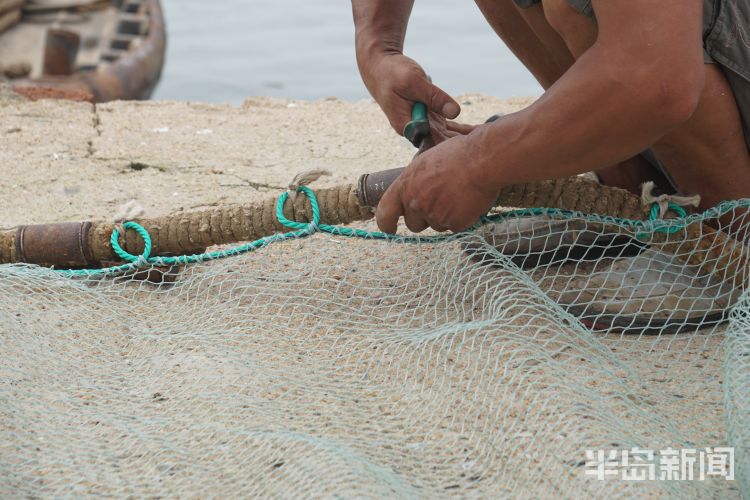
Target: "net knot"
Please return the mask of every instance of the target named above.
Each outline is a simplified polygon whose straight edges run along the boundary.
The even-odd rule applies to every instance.
[[[663,194],[656,197],[653,193],[656,184],[652,181],[642,183],[642,187],[641,200],[644,207],[652,206],[652,218],[659,218],[663,219],[669,209],[671,209],[683,217],[687,215],[683,207],[690,206],[698,208],[701,200],[700,195],[687,196],[672,194],[673,195]]]
[[[287,187],[287,193],[289,198],[293,203],[296,199],[297,194],[302,186],[306,186],[317,180],[323,176],[328,176],[332,175],[331,172],[325,169],[309,169],[296,174]]]

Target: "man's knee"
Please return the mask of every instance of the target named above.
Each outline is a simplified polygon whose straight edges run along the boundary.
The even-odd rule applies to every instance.
[[[545,16],[548,22],[566,43],[573,54],[576,58],[593,44],[596,38],[597,30],[595,20],[578,8],[574,8],[571,4],[571,0],[543,0],[543,7]]]
[[[551,26],[563,37],[566,32],[570,32],[575,17],[580,16],[570,5],[567,0],[543,0],[543,7],[546,18]]]

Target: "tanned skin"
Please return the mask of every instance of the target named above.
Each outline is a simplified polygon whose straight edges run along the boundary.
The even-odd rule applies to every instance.
[[[575,12],[562,0],[544,0],[544,5],[518,11],[511,0],[477,1],[490,23],[546,88],[545,94],[528,108],[492,123],[473,127],[449,122],[459,114],[458,103],[428,81],[418,64],[401,53],[413,0],[352,0],[355,23],[358,62],[365,84],[399,134],[408,120],[413,102],[424,101],[430,110],[437,146],[417,156],[381,199],[376,214],[380,229],[393,234],[402,215],[409,230],[417,232],[427,229],[460,231],[474,224],[492,205],[499,190],[507,185],[568,176],[593,170],[605,174],[617,184],[618,172],[626,172],[629,159],[651,146],[685,194],[701,193],[703,209],[723,200],[750,196],[750,155],[744,140],[735,99],[719,67],[704,64],[702,42],[702,0],[593,0],[596,22]],[[512,14],[525,21],[527,29],[503,20]]]

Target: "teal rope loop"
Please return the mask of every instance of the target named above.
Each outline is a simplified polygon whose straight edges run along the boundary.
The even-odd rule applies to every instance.
[[[310,199],[312,219],[309,223],[293,221],[285,217],[283,210],[290,195],[286,192],[282,193],[277,200],[275,214],[279,222],[293,231],[276,234],[231,248],[198,254],[169,257],[151,257],[152,241],[148,231],[142,226],[132,221],[125,222],[122,228],[135,230],[144,241],[144,252],[138,256],[128,253],[119,244],[120,231],[116,228],[112,232],[110,242],[114,252],[128,264],[99,269],[61,270],[56,271],[70,277],[88,277],[131,272],[146,266],[164,266],[192,264],[235,256],[254,251],[274,242],[306,237],[319,232],[340,236],[393,241],[401,243],[427,243],[445,241],[456,237],[463,233],[422,237],[418,236],[400,236],[374,231],[324,224],[320,222],[320,208],[314,191],[306,186],[301,186],[296,190]],[[533,208],[516,210],[499,214],[485,215],[469,231],[473,230],[483,225],[515,217],[547,215],[551,217],[578,218],[594,222],[607,223],[634,230],[637,238],[646,237],[651,233],[660,232],[671,234],[702,218],[717,217],[735,208],[738,202],[724,202],[700,214],[688,216],[683,207],[670,202],[668,207],[681,218],[664,220],[658,218],[659,212],[658,203],[652,206],[648,221],[625,219],[608,216],[593,215],[580,212],[546,208]],[[750,206],[750,200],[739,200],[743,206]]]
[[[285,191],[281,195],[277,201],[275,213],[278,221],[282,224],[293,229],[300,230],[314,230],[319,226],[320,220],[320,213],[318,201],[312,189],[306,186],[299,186],[297,192],[305,194],[310,200],[313,219],[310,223],[305,223],[288,220],[283,213],[283,209],[286,202],[289,197],[289,193]]]
[[[683,219],[688,216],[686,210],[681,206],[669,201],[668,204],[668,209],[671,210]],[[654,231],[669,234],[673,234],[681,230],[683,226],[677,225],[673,226],[666,226],[655,228]],[[660,207],[658,203],[654,202],[652,205],[649,216],[649,220],[654,221],[659,220]]]
[[[152,248],[152,241],[150,235],[146,229],[136,222],[129,221],[122,224],[122,226],[125,230],[130,229],[134,230],[142,237],[144,244],[144,251],[140,256],[136,256],[125,251],[121,246],[119,242],[120,231],[116,226],[113,230],[110,239],[110,243],[113,250],[122,260],[133,263],[137,262],[140,260],[147,262],[150,256]]]

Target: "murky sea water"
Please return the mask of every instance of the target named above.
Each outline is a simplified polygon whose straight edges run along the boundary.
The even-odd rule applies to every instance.
[[[345,99],[360,99],[368,96],[358,74],[354,53],[354,32],[350,2],[345,0],[162,0],[168,24],[168,56],[162,80],[153,98],[217,102],[240,103],[248,96],[259,95],[300,99],[313,99],[335,96]],[[502,97],[536,95],[541,94],[541,88],[496,36],[471,0],[417,0],[411,20],[405,52],[423,65],[435,82],[450,93],[481,92]]]

